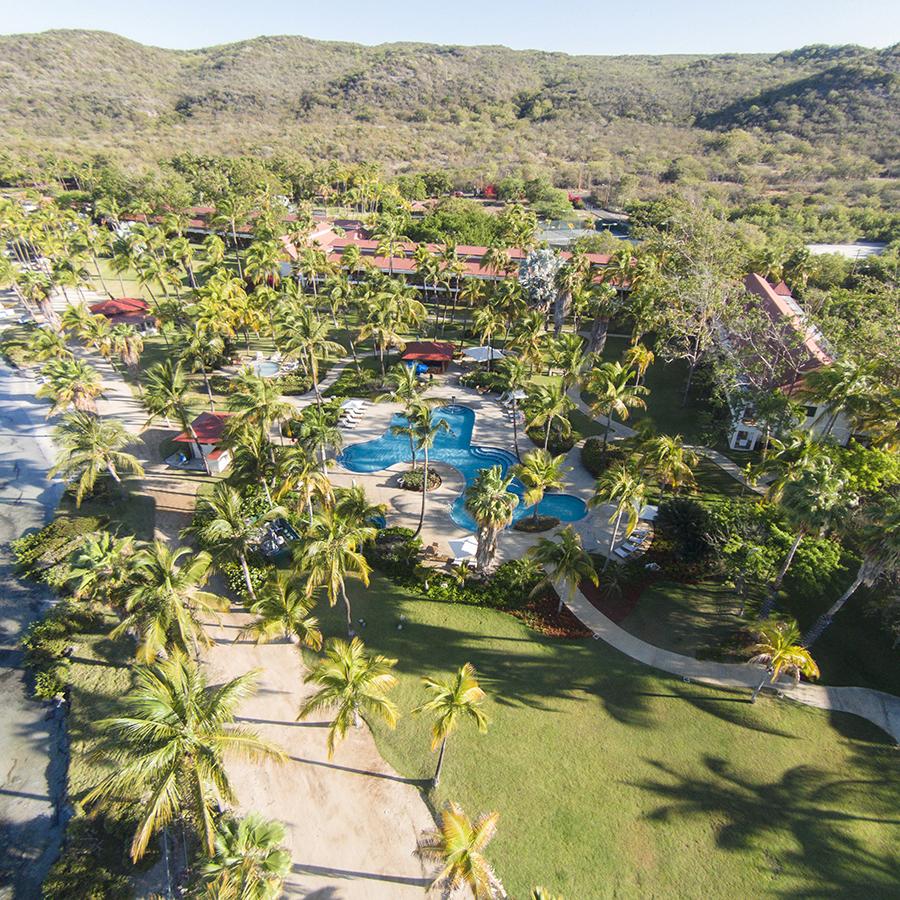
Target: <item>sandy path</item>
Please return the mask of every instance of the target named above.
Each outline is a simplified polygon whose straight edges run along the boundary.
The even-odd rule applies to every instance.
[[[232,642],[248,616],[231,612],[209,630],[217,642],[205,657],[213,684],[255,668],[261,669],[256,695],[241,710],[241,721],[286,750],[291,758],[284,765],[231,761],[227,767],[243,812],[254,810],[285,823],[294,868],[284,887],[288,896],[336,900],[355,898],[410,898],[423,896],[429,879],[413,852],[418,834],[435,824],[416,787],[390,769],[380,756],[368,727],[363,726],[339,745],[332,760],[327,760],[325,722],[315,718],[299,723],[295,721],[298,706],[311,691],[302,681],[304,667],[293,644],[279,643],[257,646],[251,642]]]

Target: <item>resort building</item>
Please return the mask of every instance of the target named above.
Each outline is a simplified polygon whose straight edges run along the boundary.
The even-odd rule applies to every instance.
[[[190,455],[182,453],[179,459],[166,460],[178,468],[202,469],[204,459],[211,474],[222,474],[232,462],[230,450],[222,446],[225,429],[230,413],[203,412],[192,421],[192,430],[186,430],[174,438],[175,443],[186,444]]]
[[[101,301],[90,305],[89,309],[92,314],[104,316],[112,325],[127,324],[145,332],[155,332],[158,326],[157,320],[150,312],[149,305],[145,299],[122,297]]]
[[[453,345],[449,343],[429,341],[415,342],[407,342],[401,359],[406,363],[418,363],[429,368],[435,368],[444,373],[453,358],[454,349]]]
[[[827,349],[822,335],[806,321],[803,311],[784,282],[773,285],[760,275],[751,272],[743,281],[751,304],[767,315],[776,330],[787,328],[796,336],[796,344],[788,351],[789,362],[787,375],[771,386],[802,402],[805,415],[798,427],[821,434],[827,434],[843,446],[848,442],[852,432],[846,417],[840,412],[834,418],[826,405],[816,403],[803,395],[805,375],[834,361]],[[730,449],[753,451],[765,437],[766,427],[757,422],[752,404],[746,400],[746,391],[738,389],[730,401],[733,419],[729,443]]]

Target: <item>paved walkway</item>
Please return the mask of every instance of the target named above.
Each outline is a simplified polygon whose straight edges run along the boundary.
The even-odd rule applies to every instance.
[[[627,632],[594,607],[580,591],[565,597],[565,589],[560,587],[559,592],[574,615],[598,637],[631,658],[682,678],[722,687],[752,689],[759,683],[762,673],[761,668],[746,664],[733,664],[699,660],[653,646]],[[790,699],[817,708],[854,714],[866,719],[879,727],[900,743],[900,698],[880,691],[858,687],[840,687],[808,684],[803,682],[795,686],[792,681],[781,679],[776,688]]]

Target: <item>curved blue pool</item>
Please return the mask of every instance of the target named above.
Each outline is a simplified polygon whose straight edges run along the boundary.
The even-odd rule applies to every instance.
[[[447,406],[434,410],[434,418],[446,421],[451,431],[439,433],[429,453],[429,459],[451,465],[463,475],[467,487],[473,482],[480,470],[499,464],[504,473],[517,462],[514,454],[499,448],[472,445],[471,441],[476,412],[464,406]],[[347,446],[338,459],[350,471],[369,473],[385,469],[396,463],[410,461],[410,446],[407,436],[391,434],[390,429],[379,438]],[[570,494],[554,493],[546,495],[539,505],[540,514],[555,517],[565,522],[577,521],[586,514],[586,505],[582,500]],[[465,509],[465,496],[463,492],[452,504],[451,517],[458,526],[475,532],[475,522]],[[516,478],[509,489],[521,499],[512,520],[517,521],[533,512],[533,507],[526,507],[521,503],[524,487]],[[406,418],[399,414],[392,417],[391,426],[406,424]]]

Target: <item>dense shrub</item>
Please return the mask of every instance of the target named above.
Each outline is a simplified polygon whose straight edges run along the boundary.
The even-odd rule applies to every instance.
[[[378,379],[376,373],[368,369],[358,369],[354,366],[349,366],[341,372],[335,383],[324,394],[330,398],[343,399],[347,397],[370,397],[375,391]]]
[[[419,558],[422,548],[422,540],[413,537],[413,531],[407,527],[393,526],[379,530],[374,541],[368,543],[363,550],[368,562],[383,573],[396,579],[405,581],[414,579],[419,569]]]
[[[250,602],[251,598],[248,594],[242,568],[238,563],[230,562],[219,563],[219,568],[226,579],[231,593],[246,602]],[[255,592],[259,590],[265,582],[273,570],[270,566],[254,561],[249,563],[250,580]]]
[[[563,434],[558,423],[554,422],[551,428],[547,450],[554,456],[568,452],[576,444],[577,436],[574,430],[570,430],[568,435]],[[527,432],[530,439],[539,447],[544,447],[545,428],[530,428]]]
[[[623,450],[613,444],[609,444],[604,458],[602,447],[602,438],[590,437],[584,443],[581,448],[580,457],[582,464],[591,475],[597,477],[610,466],[625,459],[625,454]]]
[[[658,541],[670,552],[675,562],[689,566],[700,566],[710,561],[714,552],[713,521],[707,509],[700,503],[692,499],[676,497],[665,501],[661,504],[654,524]]]
[[[525,607],[531,593],[542,577],[541,571],[530,558],[508,560],[497,568],[493,574],[484,579],[472,577],[461,583],[459,578],[448,573],[438,572],[433,577],[429,574],[427,595],[430,599],[510,610]]]
[[[71,554],[86,534],[96,531],[101,527],[101,521],[95,517],[86,516],[70,517],[60,516],[38,531],[24,535],[10,543],[20,573],[34,580],[47,581],[52,568]]]
[[[421,493],[424,476],[424,469],[420,468],[413,471],[403,473],[398,480],[398,484],[402,489]],[[430,491],[440,487],[442,481],[440,476],[434,469],[429,468],[428,490]]]
[[[475,388],[482,388],[497,393],[501,393],[507,389],[508,383],[506,378],[503,373],[495,370],[489,371],[485,368],[480,368],[464,374],[460,379],[460,383],[466,387]]]
[[[278,385],[282,394],[287,395],[301,395],[309,392],[312,388],[312,381],[309,377],[298,372],[281,375],[277,380]]]

